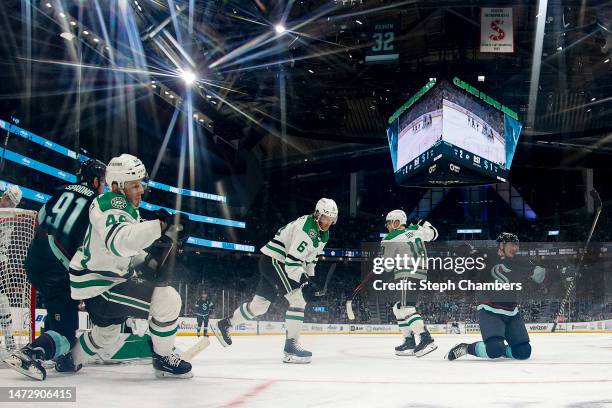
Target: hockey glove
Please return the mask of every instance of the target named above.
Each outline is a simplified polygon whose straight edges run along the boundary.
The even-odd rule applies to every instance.
[[[173,214],[162,208],[154,213],[159,220],[164,222],[165,227],[162,231],[162,235],[168,238],[174,242],[183,243],[189,238],[189,218],[184,214],[179,212],[178,215]]]
[[[303,297],[306,302],[311,302],[318,299],[315,293],[320,290],[319,286],[316,282],[312,280],[307,278],[306,275],[303,275],[301,287]]]

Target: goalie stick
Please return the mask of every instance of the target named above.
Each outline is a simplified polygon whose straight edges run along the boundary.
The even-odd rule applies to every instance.
[[[181,358],[186,361],[190,361],[196,356],[210,345],[209,339],[205,336],[200,340],[188,349],[181,353]]]
[[[555,332],[560,317],[564,310],[565,306],[568,302],[574,289],[576,280],[578,278],[582,264],[595,229],[602,210],[602,201],[597,191],[594,189],[589,192],[593,198],[595,206],[595,215],[588,235],[583,247],[580,257],[576,266],[576,270],[574,278],[567,288],[565,296],[560,305],[554,320],[551,332]]]

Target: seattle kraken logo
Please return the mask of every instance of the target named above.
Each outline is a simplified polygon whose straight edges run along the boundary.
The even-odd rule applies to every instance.
[[[504,283],[509,283],[509,279],[505,276],[505,273],[511,272],[511,269],[510,269],[503,264],[496,264],[491,270],[491,274],[495,280]]]

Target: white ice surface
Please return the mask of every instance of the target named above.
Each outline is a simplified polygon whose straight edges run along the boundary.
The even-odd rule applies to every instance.
[[[315,353],[310,365],[290,365],[281,363],[284,338],[280,336],[234,337],[234,346],[224,349],[211,337],[211,346],[194,359],[194,378],[189,380],[157,380],[149,365],[88,366],[76,375],[65,376],[51,371],[45,383],[32,381],[9,369],[0,369],[0,386],[77,386],[77,403],[57,404],[0,404],[0,406],[85,407],[89,408],[104,407],[281,407],[285,408],[306,407],[604,407],[612,407],[612,335],[606,334],[532,334],[533,357],[527,361],[504,360],[490,361],[469,357],[452,362],[442,359],[445,352],[453,345],[462,341],[471,342],[480,339],[475,335],[435,335],[438,350],[422,358],[394,356],[393,349],[400,341],[399,336],[353,335],[302,336],[302,345]],[[178,344],[185,349],[197,339],[193,337],[179,337]]]

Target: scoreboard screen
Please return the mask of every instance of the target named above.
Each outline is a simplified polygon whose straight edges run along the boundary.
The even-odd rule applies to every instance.
[[[512,161],[522,126],[514,112],[456,77],[452,83],[432,79],[390,118],[387,134],[396,179],[400,185],[418,186],[486,184],[506,180]]]

